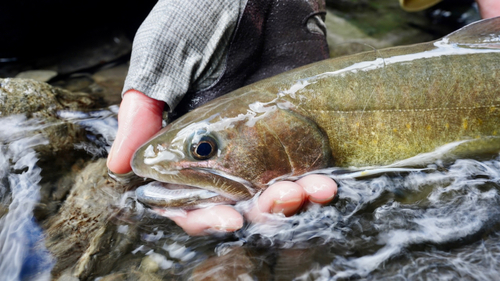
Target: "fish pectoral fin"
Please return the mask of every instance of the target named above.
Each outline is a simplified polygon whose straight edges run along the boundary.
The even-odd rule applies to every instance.
[[[496,17],[494,18],[486,19],[475,22],[464,27],[444,37],[443,41],[448,44],[455,44],[461,47],[469,47],[489,49],[500,49],[500,17]]]

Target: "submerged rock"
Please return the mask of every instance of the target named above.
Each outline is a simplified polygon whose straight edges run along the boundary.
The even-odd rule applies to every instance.
[[[52,272],[55,277],[66,271],[70,271],[72,275],[82,279],[95,278],[108,273],[115,267],[116,258],[134,250],[130,248],[137,232],[131,229],[134,225],[128,225],[127,230],[120,232],[117,224],[109,222],[122,211],[116,207],[122,194],[131,187],[122,185],[112,180],[108,177],[105,159],[99,159],[85,167],[76,177],[75,184],[71,187],[71,191],[58,213],[42,224],[46,232],[46,243],[47,247],[57,260],[56,264]]]

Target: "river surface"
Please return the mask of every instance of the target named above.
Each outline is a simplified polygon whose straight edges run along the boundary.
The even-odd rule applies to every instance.
[[[152,273],[159,278],[170,280],[321,280],[367,279],[372,280],[493,280],[500,276],[500,156],[491,155],[480,159],[460,159],[449,162],[438,161],[421,170],[381,173],[365,178],[355,178],[350,175],[332,171],[332,176],[339,184],[339,197],[327,206],[311,205],[304,212],[289,218],[271,216],[267,224],[248,224],[234,234],[222,236],[190,237],[166,218],[159,217],[135,201],[134,192],[128,192],[110,203],[128,211],[126,216],[107,223],[116,225],[119,233],[134,232],[135,241],[124,254],[113,261],[112,273],[130,274],[130,268],[136,268],[139,274]],[[33,214],[38,201],[43,172],[38,164],[40,155],[34,150],[37,146],[46,144],[47,140],[39,135],[25,136],[21,131],[30,131],[43,125],[22,116],[13,116],[0,119],[0,270],[3,280],[49,280],[56,261],[44,244],[44,234]],[[116,133],[116,107],[91,113],[60,112],[60,117],[87,127],[88,141],[76,144],[74,149],[86,153],[94,160],[104,155]],[[239,203],[235,208],[244,211],[252,201]]]

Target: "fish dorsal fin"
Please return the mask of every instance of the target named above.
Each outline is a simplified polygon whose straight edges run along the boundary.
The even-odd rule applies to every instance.
[[[448,44],[455,44],[461,47],[469,48],[500,49],[500,17],[496,17],[494,18],[486,19],[475,22],[464,27],[444,37],[443,41]]]

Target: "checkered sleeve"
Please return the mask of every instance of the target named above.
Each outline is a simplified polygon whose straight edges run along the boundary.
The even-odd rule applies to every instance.
[[[123,93],[131,89],[135,89],[155,99],[165,101],[172,111],[187,91],[201,89],[214,83],[222,73],[225,62],[225,54],[240,14],[247,1],[229,0],[218,0],[214,1],[202,0],[159,0],[139,29],[134,40],[129,70],[124,86]]]

